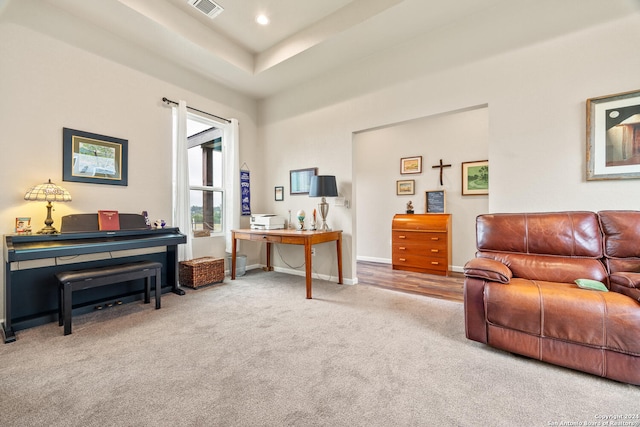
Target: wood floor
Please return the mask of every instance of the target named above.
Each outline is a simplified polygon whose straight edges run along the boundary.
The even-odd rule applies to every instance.
[[[398,270],[393,270],[391,264],[357,261],[357,272],[358,284],[369,285],[399,291],[412,293],[459,302],[463,302],[463,283],[464,277],[462,273],[451,272],[449,277]]]

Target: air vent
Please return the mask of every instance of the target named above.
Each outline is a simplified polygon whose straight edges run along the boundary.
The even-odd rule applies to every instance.
[[[219,15],[220,13],[224,11],[224,8],[214,2],[210,0],[189,0],[189,4],[191,5],[212,19]]]

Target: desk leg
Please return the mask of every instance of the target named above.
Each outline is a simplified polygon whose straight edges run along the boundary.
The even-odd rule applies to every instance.
[[[231,264],[231,280],[235,280],[236,272],[236,249],[237,241],[235,237],[235,233],[232,233],[232,243]]]
[[[338,275],[338,284],[343,284],[342,260],[342,238],[341,233],[336,241],[337,249],[337,255]]]
[[[273,268],[271,264],[271,257],[272,243],[268,242],[266,244],[266,271],[273,271]]]
[[[306,238],[304,248],[305,246],[305,259],[306,281],[306,299],[312,299],[312,274],[311,276],[312,268],[312,250],[311,252],[312,246],[310,240]]]

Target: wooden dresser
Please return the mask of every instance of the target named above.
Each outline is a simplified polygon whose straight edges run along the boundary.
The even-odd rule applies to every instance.
[[[394,216],[392,224],[392,261],[393,269],[405,270],[447,276],[451,262],[452,247],[451,242],[451,214],[442,214],[430,213],[428,214],[399,214]]]

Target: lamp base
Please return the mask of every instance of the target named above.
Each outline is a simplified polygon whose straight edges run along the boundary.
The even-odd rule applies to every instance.
[[[59,233],[57,229],[55,227],[49,226],[45,226],[45,227],[38,231],[37,234],[57,234]]]
[[[331,228],[327,226],[326,219],[329,209],[329,205],[326,201],[325,197],[322,197],[321,202],[319,205],[319,207],[321,218],[322,223],[319,229],[318,227],[319,232],[320,231],[331,231]]]
[[[54,221],[53,220],[51,216],[52,205],[50,201],[48,201],[47,206],[47,217],[45,221],[45,227],[36,233],[39,234],[58,234],[58,231],[52,225]]]

